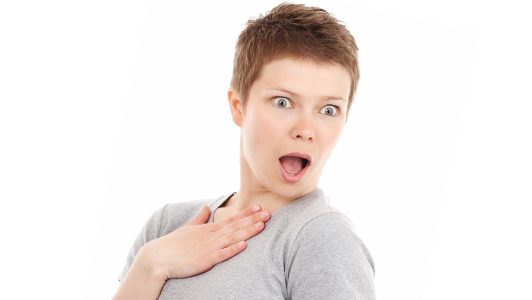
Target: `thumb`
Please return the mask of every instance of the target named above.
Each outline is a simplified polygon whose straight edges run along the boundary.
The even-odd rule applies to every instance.
[[[203,205],[200,212],[186,225],[198,225],[205,224],[208,220],[210,216],[210,210],[208,206],[207,205]]]

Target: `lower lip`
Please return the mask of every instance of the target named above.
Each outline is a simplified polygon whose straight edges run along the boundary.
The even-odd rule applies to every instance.
[[[279,168],[282,176],[284,180],[290,183],[296,183],[300,181],[302,179],[306,172],[310,164],[308,161],[307,164],[301,171],[294,175],[289,175],[282,165],[280,161],[279,162]]]

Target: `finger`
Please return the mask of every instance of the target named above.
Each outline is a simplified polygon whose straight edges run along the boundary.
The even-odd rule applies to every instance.
[[[224,236],[216,240],[215,247],[220,248],[225,248],[230,246],[241,241],[244,241],[256,235],[261,232],[264,228],[264,223],[261,221],[235,232]]]
[[[200,212],[186,225],[198,225],[205,224],[208,220],[210,216],[210,210],[208,206],[207,205],[203,205]]]
[[[254,215],[249,216],[227,225],[218,231],[220,237],[227,235],[253,225],[260,221],[265,222],[269,220],[270,216],[269,211],[258,212],[253,214]]]
[[[212,264],[217,264],[230,258],[243,251],[246,247],[246,243],[242,241],[225,248],[217,250],[211,254],[211,257],[213,261]]]
[[[219,230],[232,223],[249,216],[256,212],[260,211],[261,209],[260,205],[254,205],[254,206],[243,210],[239,213],[229,218],[223,220],[217,223],[215,223],[214,230]]]

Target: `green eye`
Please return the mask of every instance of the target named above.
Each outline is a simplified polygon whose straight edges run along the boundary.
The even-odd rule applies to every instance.
[[[326,106],[321,110],[321,114],[322,113],[329,116],[337,116],[338,112],[338,111],[337,107],[330,105]]]
[[[286,98],[282,97],[277,97],[273,99],[273,100],[276,105],[277,106],[283,108],[287,108],[291,107],[290,100]]]

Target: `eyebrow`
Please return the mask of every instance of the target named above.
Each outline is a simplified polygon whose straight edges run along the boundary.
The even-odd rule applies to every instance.
[[[278,87],[273,87],[266,90],[276,90],[284,92],[292,96],[293,97],[300,97],[300,95],[294,92],[292,92],[286,89]],[[328,96],[324,98],[326,101],[335,100],[340,100],[348,102],[342,97],[334,96]]]

